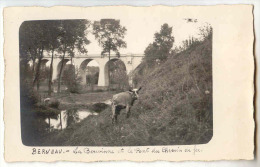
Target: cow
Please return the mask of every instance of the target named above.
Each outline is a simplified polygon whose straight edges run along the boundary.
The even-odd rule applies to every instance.
[[[115,94],[112,99],[112,105],[111,103],[112,109],[112,124],[117,123],[117,117],[122,109],[126,109],[127,115],[126,113],[126,118],[129,118],[130,114],[130,110],[133,105],[134,101],[138,99],[138,94],[141,89],[141,87],[138,89],[134,89],[124,92],[118,93],[120,94]]]

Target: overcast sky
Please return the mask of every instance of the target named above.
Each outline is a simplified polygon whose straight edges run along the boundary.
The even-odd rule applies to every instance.
[[[125,36],[125,40],[127,44],[127,48],[119,49],[121,54],[129,53],[136,54],[143,54],[145,49],[148,45],[154,41],[154,34],[160,31],[161,25],[167,23],[174,29],[172,34],[175,38],[174,47],[181,45],[183,40],[189,39],[189,37],[198,37],[199,32],[198,28],[206,24],[205,22],[201,22],[198,20],[194,22],[195,18],[191,18],[194,20],[192,22],[188,21],[187,18],[178,19],[170,20],[157,19],[145,18],[138,18],[130,21],[127,19],[121,19],[120,22],[121,25],[126,27],[127,31]],[[99,46],[97,41],[91,33],[87,34],[91,42],[87,47],[88,51],[88,55],[95,54],[101,54],[101,47]],[[98,65],[93,61],[88,64],[91,66]]]
[[[160,31],[161,26],[165,23],[169,23],[169,26],[173,27],[173,35],[175,39],[174,45],[179,46],[183,40],[187,39],[190,37],[188,36],[193,36],[197,37],[198,35],[198,27],[202,26],[204,24],[200,22],[187,22],[187,19],[182,19],[180,20],[174,20],[166,22],[162,21],[159,20],[157,24],[155,24],[152,22],[145,22],[144,24],[144,20],[140,20],[140,23],[130,24],[125,20],[120,20],[121,25],[126,27],[127,31],[125,36],[125,40],[127,44],[127,48],[121,49],[120,48],[120,53],[125,54],[123,53],[143,54],[145,49],[148,45],[148,44],[153,42],[155,33]],[[97,41],[91,33],[87,34],[91,42],[87,47],[88,51],[88,54],[100,54],[101,52],[101,47],[99,46]],[[146,27],[145,29],[140,29],[135,25]],[[138,21],[137,19],[136,22]]]

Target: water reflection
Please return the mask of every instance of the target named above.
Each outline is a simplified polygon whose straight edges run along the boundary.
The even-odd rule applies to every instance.
[[[89,111],[90,110],[82,110],[74,109],[71,109],[67,110],[62,110],[59,115],[57,119],[55,119],[49,118],[51,119],[46,118],[45,121],[45,122],[49,124],[50,131],[51,130],[57,129],[61,130],[67,128],[68,128],[76,123],[78,123],[90,115],[98,115],[98,113]]]

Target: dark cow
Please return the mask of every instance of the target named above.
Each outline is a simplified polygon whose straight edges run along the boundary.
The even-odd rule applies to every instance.
[[[115,94],[112,99],[112,123],[117,122],[117,117],[120,113],[121,108],[122,109],[126,109],[127,115],[126,117],[128,118],[130,114],[130,110],[133,105],[134,101],[138,99],[138,93],[141,89],[141,87],[138,89],[134,89],[124,92],[118,93],[120,94]]]

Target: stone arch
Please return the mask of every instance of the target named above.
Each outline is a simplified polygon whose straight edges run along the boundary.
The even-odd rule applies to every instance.
[[[112,59],[106,62],[104,68],[104,74],[105,86],[108,86],[109,84],[109,75],[110,77],[109,65],[110,63],[121,62],[119,63],[123,66],[121,66],[125,72],[127,76],[127,67],[125,63],[125,62],[118,58],[112,58]]]
[[[94,59],[89,58],[84,60],[80,63],[79,68],[79,72],[82,78],[82,80],[81,84],[84,85],[88,84],[87,82],[87,78],[86,78],[88,74],[88,71],[86,70],[88,65],[89,65],[90,62],[95,61],[98,65],[98,73],[97,80],[99,80],[100,64]]]
[[[60,72],[60,69],[63,62],[63,71],[64,69],[64,65],[65,67],[66,63],[70,61],[69,59],[64,59],[62,62],[62,60],[58,63],[57,68],[57,79]]]
[[[48,81],[49,73],[50,72],[49,69],[48,62],[51,62],[48,59],[44,58],[42,60],[41,58],[40,65],[39,79],[38,77],[39,81],[37,84],[37,89],[40,89],[40,86],[46,85]],[[38,60],[37,65],[39,62]]]
[[[50,64],[48,63],[51,62],[47,59],[42,59],[41,61],[41,65],[42,65],[46,66]]]
[[[41,71],[44,70],[46,70],[49,66],[50,68],[50,61],[47,59],[42,59],[41,62],[40,67]]]
[[[124,70],[127,70],[125,62],[119,58],[114,58],[110,59],[110,60],[106,62],[105,67],[107,66],[107,68],[109,63],[118,61],[122,63],[123,65]]]

